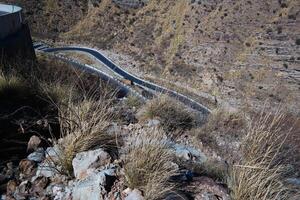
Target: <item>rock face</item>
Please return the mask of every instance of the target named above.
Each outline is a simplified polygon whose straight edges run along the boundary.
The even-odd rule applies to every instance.
[[[77,179],[81,180],[85,178],[92,172],[99,167],[109,163],[111,159],[109,154],[101,149],[97,149],[97,150],[90,151],[78,153],[72,162],[74,174]]]

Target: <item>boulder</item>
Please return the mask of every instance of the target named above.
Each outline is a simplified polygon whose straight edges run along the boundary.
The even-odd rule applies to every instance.
[[[6,189],[6,193],[8,196],[13,195],[17,188],[18,184],[16,180],[11,180],[9,181],[8,181]]]
[[[42,176],[52,178],[56,175],[57,175],[59,170],[60,170],[60,166],[54,164],[53,162],[49,161],[45,161],[39,164],[36,172],[36,176]]]
[[[37,150],[27,156],[27,159],[33,161],[37,162],[41,162],[44,158],[44,153],[45,155],[43,148],[38,148]]]
[[[128,193],[128,196],[124,199],[127,200],[144,200],[144,197],[142,196],[142,192],[136,189],[133,190]]]
[[[78,180],[78,181],[74,183],[72,197],[73,200],[104,200],[104,197],[107,193],[106,189],[107,185],[107,176],[111,176],[115,175],[115,170],[113,169],[106,169],[108,170],[103,170],[98,172],[94,172],[89,176],[83,180]]]
[[[44,191],[47,186],[50,182],[49,178],[41,176],[37,177],[34,177],[34,179],[32,181],[31,193],[36,194],[40,194],[38,195],[43,196]]]
[[[61,152],[58,146],[59,145],[56,145],[52,147],[48,147],[45,152],[46,159],[50,161],[57,162],[59,161],[59,155],[61,155]]]
[[[207,159],[207,157],[200,151],[194,148],[179,144],[173,144],[173,148],[175,152],[175,155],[176,157],[185,161],[192,161],[200,164],[206,161]]]
[[[15,192],[14,194],[14,198],[20,200],[27,199],[27,197],[28,197],[30,193],[31,183],[27,180],[25,181],[24,181],[17,187]]]
[[[41,144],[41,139],[37,136],[33,135],[30,139],[27,145],[27,151],[34,151],[38,149],[38,148]]]
[[[35,176],[34,175],[36,171],[36,163],[33,161],[26,159],[24,159],[20,161],[19,166],[20,173],[24,178],[29,177]]]
[[[94,150],[83,152],[76,154],[76,155],[72,162],[74,174],[76,178],[80,180],[84,179],[96,169],[109,163],[110,163],[111,158],[109,154],[101,149],[98,149]]]

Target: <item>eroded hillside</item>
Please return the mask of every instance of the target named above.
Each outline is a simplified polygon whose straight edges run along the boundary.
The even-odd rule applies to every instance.
[[[36,36],[44,38],[51,38],[56,41],[85,44],[103,49],[108,49],[120,54],[130,55],[132,59],[140,63],[131,67],[141,71],[142,75],[150,80],[197,95],[201,92],[214,96],[217,104],[224,100],[234,107],[247,106],[255,107],[267,99],[276,104],[288,104],[293,111],[299,107],[299,36],[300,32],[299,13],[299,1],[295,0],[249,1],[243,0],[183,1],[151,0],[142,7],[131,9],[125,9],[110,0],[94,1],[68,1],[46,0],[38,3],[31,1],[19,1],[25,8],[28,20]]]

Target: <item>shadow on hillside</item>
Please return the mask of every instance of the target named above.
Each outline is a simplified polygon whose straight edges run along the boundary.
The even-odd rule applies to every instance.
[[[27,144],[31,136],[34,135],[42,136],[44,138],[51,138],[51,133],[55,135],[59,134],[59,128],[57,118],[58,111],[48,102],[44,99],[42,99],[39,93],[25,86],[17,86],[13,87],[2,87],[0,91],[0,137],[1,135],[0,144],[0,160],[1,164],[11,161],[17,164],[19,160],[25,157],[30,152],[27,152]],[[46,140],[43,145],[47,145]]]

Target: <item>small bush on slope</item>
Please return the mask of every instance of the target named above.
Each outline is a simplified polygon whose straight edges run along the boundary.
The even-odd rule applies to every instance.
[[[291,129],[284,124],[284,115],[278,112],[273,116],[270,114],[262,115],[252,123],[244,140],[242,146],[243,157],[239,163],[233,166],[228,184],[231,191],[232,200],[255,200],[259,199],[264,200],[281,200],[300,199],[299,187],[297,191],[294,187],[287,184],[285,180],[292,171],[294,162],[288,158],[292,156],[295,149],[287,143],[288,139],[291,134]]]
[[[147,133],[142,133],[136,136],[132,136],[128,139],[130,143],[125,156],[125,166],[124,164],[125,177],[128,187],[132,189],[138,189],[142,191],[146,200],[154,200],[161,199],[169,192],[173,189],[174,185],[170,184],[168,181],[171,176],[175,174],[175,170],[171,164],[173,157],[170,151],[169,146],[166,141],[163,140],[163,132],[155,129],[149,129]]]
[[[163,129],[167,131],[181,131],[192,128],[195,124],[195,117],[181,104],[180,103],[165,96],[160,96],[162,97],[156,98],[148,102],[147,103],[144,109],[142,116],[142,118],[146,119],[159,118],[161,122]]]

